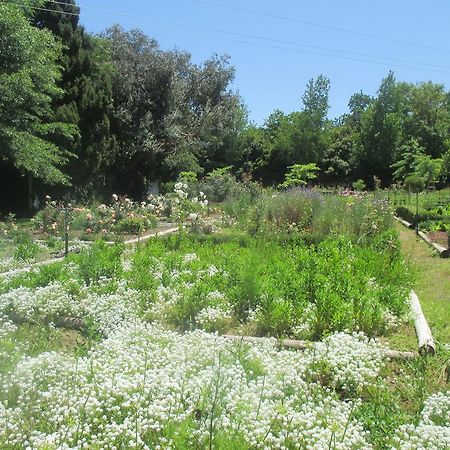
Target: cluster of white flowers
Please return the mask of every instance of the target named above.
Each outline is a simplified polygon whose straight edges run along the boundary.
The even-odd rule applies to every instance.
[[[192,202],[197,204],[197,203],[206,208],[208,204],[208,201],[206,196],[201,190],[198,197],[194,197],[192,198]]]
[[[199,447],[214,446],[217,435],[232,437],[240,435],[249,447],[282,449],[289,448],[329,448],[330,441],[336,449],[371,449],[367,433],[351,414],[355,405],[351,402],[340,401],[334,393],[304,379],[305,357],[302,353],[276,350],[271,339],[250,346],[198,331],[183,335],[137,320],[122,323],[86,357],[78,358],[56,353],[45,353],[35,358],[21,359],[5,388],[19,392],[15,404],[0,406],[0,443],[6,446],[22,446],[34,449],[48,447],[62,448],[171,448],[175,439],[180,439],[188,426],[189,445]]]
[[[385,326],[387,330],[393,330],[397,329],[400,324],[401,324],[402,320],[401,318],[394,314],[390,311],[390,310],[386,309],[383,312],[383,318]]]
[[[185,254],[183,257],[183,261],[184,263],[188,263],[192,261],[195,261],[199,259],[197,255],[195,253],[191,253],[189,254]]]
[[[3,272],[7,272],[21,267],[25,265],[27,263],[18,261],[12,257],[6,257],[0,260],[0,273]]]
[[[383,352],[384,348],[378,340],[374,339],[370,340],[362,333],[355,333],[349,334],[340,332],[334,334],[315,344],[312,352],[308,353],[310,367],[315,371],[319,367],[319,371],[323,370],[322,366],[324,362],[334,385],[335,386],[346,390],[359,388],[374,383],[379,372],[383,364]]]
[[[16,331],[17,327],[15,324],[6,318],[0,316],[0,340],[5,338],[12,333]]]
[[[308,338],[311,334],[313,325],[316,321],[317,308],[315,304],[310,303],[304,308],[301,319],[301,323],[296,324],[292,328],[292,332],[295,337],[301,339]]]
[[[187,193],[188,186],[186,183],[178,182],[177,182],[174,187],[174,192],[182,199],[186,199],[188,196],[188,191]]]
[[[431,395],[425,402],[420,421],[417,426],[411,425],[404,425],[398,429],[394,438],[395,442],[395,448],[403,450],[428,449],[438,450],[450,448],[450,390],[445,393],[439,393]]]
[[[7,338],[17,327],[8,319],[12,316],[39,322],[65,317],[82,319],[86,324],[93,324],[104,338],[84,358],[54,352],[32,357],[22,357],[13,371],[0,378],[4,398],[14,398],[13,403],[0,404],[0,448],[61,449],[118,448],[173,449],[181,439],[187,439],[185,447],[196,448],[214,447],[218,435],[221,440],[241,438],[249,448],[372,449],[368,434],[352,412],[361,404],[359,400],[341,400],[342,391],[357,391],[376,382],[383,364],[383,345],[361,333],[336,333],[313,345],[304,352],[278,350],[275,339],[263,339],[250,343],[235,341],[199,330],[184,334],[169,331],[156,321],[163,321],[203,283],[209,290],[200,290],[204,307],[192,318],[206,330],[219,329],[220,324],[233,319],[232,305],[219,289],[228,274],[219,266],[203,264],[194,252],[166,260],[150,256],[148,273],[155,278],[156,289],[154,298],[130,288],[126,281],[117,281],[109,294],[110,279],[102,279],[92,286],[81,285],[75,278],[77,267],[74,263],[66,265],[66,273],[74,278],[65,285],[58,282],[35,288],[18,287],[0,295],[0,340]],[[394,440],[395,449],[431,448],[436,450],[450,447],[450,393],[432,395],[426,402],[418,425],[405,425],[397,430]],[[305,325],[297,327],[298,334],[307,334],[316,312],[312,305],[304,311]],[[127,254],[122,261],[126,271],[133,270]],[[258,308],[249,315],[256,321],[261,312]]]
[[[76,318],[93,322],[102,333],[107,334],[109,330],[125,319],[135,317],[139,314],[141,295],[138,291],[126,288],[125,283],[119,283],[116,293],[110,294],[97,294],[85,286],[81,286],[81,292],[77,295],[73,295],[66,291],[61,283],[55,282],[43,287],[32,288],[20,287],[0,295],[0,314],[14,314],[22,320],[47,320],[55,318]]]
[[[231,309],[228,305],[219,305],[215,306],[209,306],[203,309],[198,313],[196,317],[196,321],[203,327],[209,328],[211,326],[216,326],[224,321],[231,320],[233,316],[233,313]]]
[[[213,265],[208,266],[202,269],[191,270],[190,263],[199,259],[195,253],[188,253],[182,257],[179,267],[166,267],[163,261],[154,258],[152,262],[153,264],[153,276],[157,279],[159,284],[156,289],[155,301],[150,305],[146,317],[159,322],[167,322],[169,315],[175,311],[179,302],[183,302],[186,297],[190,295],[190,292],[207,279],[217,276],[226,278],[228,274]],[[232,313],[231,308],[228,304],[223,293],[216,291],[211,291],[206,294],[206,300],[208,304],[195,318],[198,323],[202,325],[214,325],[213,314],[218,321],[220,317],[224,320],[232,317]]]
[[[168,200],[165,196],[161,195],[149,195],[147,199],[146,207],[149,211],[153,212],[159,217],[163,216],[168,206]]]

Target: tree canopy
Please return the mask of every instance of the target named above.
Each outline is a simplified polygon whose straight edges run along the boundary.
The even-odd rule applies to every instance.
[[[40,30],[32,26],[21,8],[11,3],[0,3],[0,86],[0,145],[2,149],[2,158],[23,172],[28,172],[48,183],[69,183],[69,177],[62,171],[62,167],[67,161],[70,153],[55,144],[54,140],[57,136],[69,141],[75,134],[75,129],[64,122],[56,119],[51,108],[52,100],[63,95],[63,91],[56,85],[55,80],[60,79],[60,72],[57,61],[61,54],[61,46],[49,31]]]
[[[374,97],[358,91],[349,98],[347,113],[333,120],[328,117],[331,82],[325,75],[319,75],[308,82],[298,101],[298,109],[289,113],[274,109],[261,127],[249,122],[246,108],[239,94],[232,89],[235,71],[228,56],[214,55],[199,64],[193,62],[190,53],[178,49],[163,50],[156,41],[139,30],[127,31],[117,24],[98,36],[88,33],[79,23],[79,8],[74,0],[55,2],[40,0],[8,0],[0,3],[0,133],[1,157],[8,165],[42,180],[47,184],[73,184],[71,191],[74,196],[107,197],[114,191],[142,197],[151,182],[176,180],[183,171],[199,178],[225,167],[234,175],[255,179],[266,185],[277,185],[291,179],[313,180],[300,171],[313,166],[317,183],[351,185],[355,182],[372,186],[375,178],[385,185],[395,182],[404,184],[411,177],[421,178],[427,186],[450,181],[450,94],[443,85],[429,82],[414,84],[398,81],[392,71],[383,79]]]

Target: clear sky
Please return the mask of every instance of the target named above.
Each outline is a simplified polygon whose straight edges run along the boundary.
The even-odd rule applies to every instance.
[[[430,81],[441,83],[450,89],[450,2],[446,0],[419,1],[415,0],[343,0],[339,1],[263,0],[77,0],[81,10],[81,22],[89,32],[99,33],[114,23],[119,23],[126,29],[139,28],[159,42],[162,49],[178,48],[190,52],[194,62],[199,63],[214,54],[228,54],[237,71],[233,88],[239,92],[248,108],[250,119],[260,125],[277,108],[287,113],[302,108],[301,97],[308,80],[322,73],[331,79],[329,118],[334,118],[346,112],[349,98],[353,93],[361,91],[371,95],[375,94],[382,78],[392,69],[399,80],[411,82]]]

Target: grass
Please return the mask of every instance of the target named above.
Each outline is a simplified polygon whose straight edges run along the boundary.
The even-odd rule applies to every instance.
[[[431,329],[434,337],[437,342],[442,344],[450,342],[450,259],[442,259],[428,245],[415,235],[414,231],[408,229],[397,223],[396,227],[400,234],[403,255],[405,260],[410,266],[414,272],[416,281],[414,289],[420,300],[423,311]],[[398,339],[398,332],[395,338]]]

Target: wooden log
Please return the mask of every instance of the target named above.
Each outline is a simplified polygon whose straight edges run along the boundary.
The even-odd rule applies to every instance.
[[[305,350],[309,348],[315,343],[311,341],[305,341],[289,339],[283,339],[281,340],[277,340],[276,343],[280,348],[284,348],[298,350]],[[418,352],[400,351],[388,349],[383,350],[383,356],[390,359],[413,359],[419,356]],[[227,335],[223,335],[223,337],[237,341],[252,343],[256,343],[262,340],[266,340],[271,338],[256,337],[248,336]]]
[[[394,219],[405,226],[410,229],[414,229],[414,225],[399,217],[395,216],[394,215]]]
[[[58,328],[63,328],[80,331],[85,331],[86,329],[85,325],[82,319],[77,318],[65,317],[53,318],[45,317],[41,320],[43,324],[48,324],[52,323]],[[17,324],[23,324],[32,321],[22,316],[13,311],[8,314],[8,318],[13,322]]]
[[[449,249],[446,248],[437,243],[433,242],[424,232],[420,231],[419,230],[418,234],[422,239],[437,251],[442,258],[448,258],[449,256]]]
[[[431,331],[426,320],[421,307],[419,299],[415,292],[412,290],[410,294],[410,306],[412,318],[413,318],[419,347],[419,352],[422,356],[428,354],[435,355],[435,346]]]
[[[62,317],[60,318],[44,318],[42,322],[46,324],[53,323],[58,328],[65,328],[85,332],[87,328],[81,318]],[[289,339],[284,339],[273,342],[280,348],[284,348],[296,350],[305,350],[312,347],[315,342]],[[412,359],[419,356],[417,352],[400,351],[385,349],[383,352],[383,356],[390,359]],[[251,336],[227,335],[223,335],[225,338],[236,341],[251,343],[258,343],[270,339],[274,340],[274,338],[257,337]],[[28,322],[28,320],[14,312],[10,312],[8,315],[9,319],[15,323],[22,324]]]

